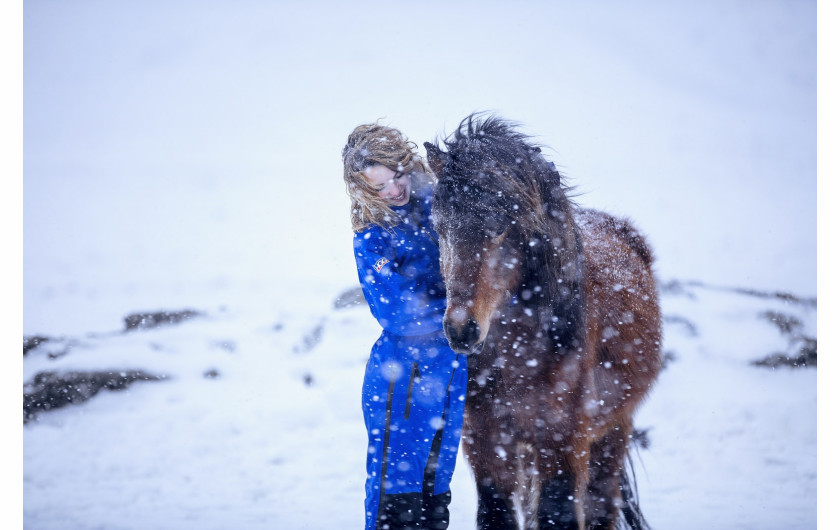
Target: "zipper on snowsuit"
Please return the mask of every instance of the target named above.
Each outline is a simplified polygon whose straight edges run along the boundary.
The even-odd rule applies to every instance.
[[[419,374],[418,363],[413,363],[410,377],[408,385],[406,404],[404,415],[404,419],[409,419],[411,404],[412,393],[415,380],[419,378]]]
[[[384,509],[381,499],[385,492],[385,486],[388,462],[388,455],[390,451],[389,443],[390,441],[390,431],[393,396],[396,378],[392,376],[388,389],[386,403],[386,412],[383,439],[382,463],[380,475],[380,484],[379,491],[380,501],[376,518],[376,527],[378,530],[381,519],[381,515]]]

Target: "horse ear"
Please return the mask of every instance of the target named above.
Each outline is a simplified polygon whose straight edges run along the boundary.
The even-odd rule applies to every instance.
[[[423,144],[426,149],[428,162],[430,167],[437,177],[440,177],[446,164],[450,159],[450,155],[442,151],[436,146],[427,141]]]

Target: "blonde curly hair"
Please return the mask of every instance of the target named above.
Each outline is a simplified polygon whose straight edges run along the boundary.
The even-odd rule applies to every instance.
[[[423,187],[434,183],[433,174],[421,156],[417,154],[417,145],[409,140],[397,129],[377,123],[358,125],[350,134],[342,152],[344,167],[344,178],[347,193],[351,200],[351,223],[354,232],[361,232],[374,223],[387,229],[400,223],[400,219],[385,200],[379,197],[376,190],[369,185],[363,173],[367,169],[376,165],[382,165],[396,172],[402,172],[410,176],[412,183],[412,194]]]

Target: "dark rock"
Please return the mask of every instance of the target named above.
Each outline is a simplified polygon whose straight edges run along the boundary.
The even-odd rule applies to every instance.
[[[817,298],[805,297],[782,291],[764,291],[756,289],[710,285],[700,281],[685,281],[673,280],[669,282],[660,284],[661,293],[679,293],[685,291],[687,287],[701,288],[711,290],[730,292],[753,297],[765,299],[773,299],[780,300],[785,302],[813,308],[817,308]]]
[[[64,356],[68,354],[70,350],[70,347],[58,350],[49,352],[47,356],[50,360],[54,360]]]
[[[101,390],[121,390],[126,388],[135,381],[155,381],[164,380],[166,376],[149,374],[139,370],[127,371],[104,371],[82,372],[73,371],[61,373],[52,371],[40,372],[34,376],[32,380],[24,384],[23,403],[23,418],[25,423],[36,418],[38,413],[84,402],[96,395]]]
[[[790,336],[794,336],[799,334],[803,328],[803,324],[801,320],[795,316],[775,311],[769,310],[760,314],[760,316],[774,324],[780,331],[783,335]]]
[[[665,282],[659,281],[658,285],[660,293],[663,295],[669,295],[684,296],[692,299],[696,298],[694,294],[688,290],[683,282],[675,279]]]
[[[179,311],[164,311],[128,314],[124,317],[125,327],[125,331],[129,331],[139,329],[153,329],[165,325],[170,325],[174,324],[203,315],[203,313],[194,310],[188,309]]]
[[[60,337],[49,337],[37,335],[35,336],[27,336],[23,337],[23,352],[24,358],[35,353],[40,355],[45,354],[47,358],[53,360],[68,354],[72,349],[78,345],[78,341],[71,339]]]
[[[785,353],[774,353],[762,359],[752,362],[753,365],[772,368],[785,367],[797,368],[817,366],[817,339],[803,335],[804,324],[798,317],[781,312],[768,310],[760,314],[762,318],[766,319],[778,328],[781,334],[789,339],[789,351]]]
[[[675,315],[663,315],[662,320],[664,324],[676,324],[683,328],[686,334],[691,337],[698,337],[698,331],[696,325],[691,321],[683,316]]]
[[[43,343],[52,340],[48,337],[36,335],[32,336],[23,336],[23,355],[25,356],[31,350]]]
[[[731,291],[738,293],[760,298],[775,299],[781,300],[790,303],[816,308],[817,306],[817,299],[815,298],[798,296],[788,292],[778,291],[763,291],[746,288],[732,288]]]
[[[816,339],[805,337],[800,337],[796,342],[796,346],[793,354],[777,353],[751,363],[756,366],[775,368],[783,367],[800,368],[817,366],[817,343]]]
[[[302,338],[302,342],[294,346],[293,350],[297,353],[305,353],[311,351],[322,339],[324,328],[323,323],[320,323]]]
[[[334,300],[333,305],[334,309],[341,309],[359,306],[360,305],[365,304],[364,296],[360,287],[355,287],[344,291]]]
[[[667,369],[669,365],[677,359],[677,356],[675,352],[671,350],[667,350],[662,352],[661,363],[661,369],[663,370]]]
[[[223,350],[229,353],[233,353],[236,351],[237,347],[236,343],[231,340],[217,340],[219,341],[214,341],[211,345],[216,348]]]
[[[211,368],[204,372],[203,376],[208,379],[214,379],[219,377],[220,373],[215,368]]]

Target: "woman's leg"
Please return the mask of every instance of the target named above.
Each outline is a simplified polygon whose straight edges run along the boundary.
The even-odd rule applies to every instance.
[[[466,360],[450,351],[445,341],[439,337],[395,337],[384,334],[375,346],[367,366],[363,394],[363,406],[369,439],[366,493],[366,510],[367,528],[373,530],[387,523],[391,530],[401,528],[446,529],[448,524],[449,487],[459,446],[466,390]]]
[[[413,384],[415,362],[401,349],[400,338],[384,333],[375,344],[367,365],[362,394],[362,403],[368,436],[367,473],[365,506],[366,512],[366,530],[373,530],[385,527],[394,530],[419,528],[422,505],[422,481],[416,477],[416,469],[424,466],[418,463],[419,455],[425,452],[421,439],[404,416],[409,402]]]

